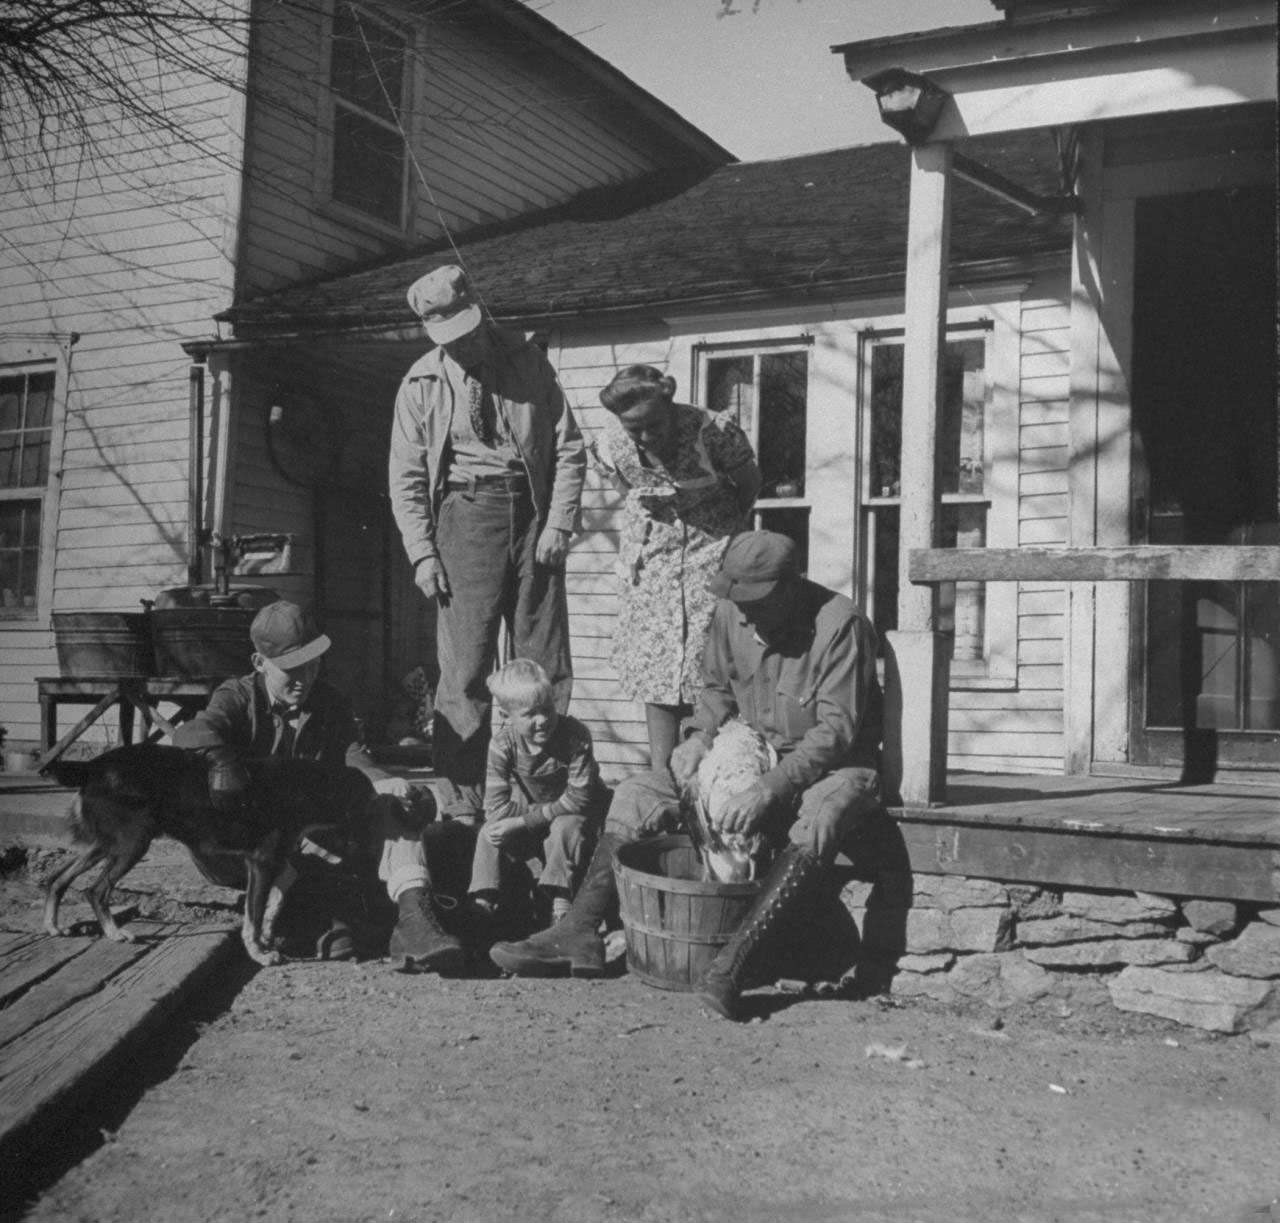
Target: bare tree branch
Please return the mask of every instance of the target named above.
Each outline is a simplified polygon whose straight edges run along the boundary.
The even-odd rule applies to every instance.
[[[228,49],[245,49],[251,24],[243,9],[224,0],[0,0],[0,142],[11,147],[18,133],[35,138],[35,146],[50,157],[64,143],[89,144],[91,125],[106,114],[156,135],[176,138],[175,120],[161,93],[147,85],[148,78],[176,68],[195,79],[235,85],[222,75]]]

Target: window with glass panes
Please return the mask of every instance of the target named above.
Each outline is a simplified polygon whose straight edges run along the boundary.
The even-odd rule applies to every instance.
[[[0,371],[0,618],[34,618],[38,601],[41,541],[45,493],[49,478],[56,375],[52,367],[20,370]]]
[[[802,571],[807,571],[811,506],[806,497],[806,424],[808,393],[809,351],[806,344],[786,344],[769,347],[702,348],[698,351],[699,379],[703,407],[731,416],[749,437],[763,478],[755,512],[755,526],[787,535],[796,542]]]
[[[406,166],[404,144],[397,122],[404,89],[407,41],[403,35],[374,19],[364,10],[339,0],[334,9],[330,79],[333,103],[332,199],[396,227],[403,223]]]
[[[880,633],[896,628],[899,585],[900,464],[904,349],[900,330],[869,334],[864,352],[866,374],[864,432],[867,448],[862,506],[867,611]],[[988,427],[989,383],[986,371],[986,341],[982,334],[952,334],[945,347],[943,377],[944,403],[937,442],[941,504],[939,547],[981,547],[987,544],[988,517],[991,506],[988,475]],[[940,630],[954,634],[954,661],[975,662],[983,659],[986,611],[984,585],[976,582],[954,582],[940,585]]]

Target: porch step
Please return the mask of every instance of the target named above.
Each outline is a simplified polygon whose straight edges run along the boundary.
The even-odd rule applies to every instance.
[[[1195,786],[1131,778],[1014,776],[956,774],[948,778],[947,804],[927,809],[899,808],[893,812],[912,871],[955,874],[1017,882],[1126,891],[1147,891],[1175,896],[1280,903],[1280,788],[1232,782]]]
[[[19,774],[0,772],[0,845],[29,842],[60,843],[67,840],[67,815],[74,791],[34,774]]]

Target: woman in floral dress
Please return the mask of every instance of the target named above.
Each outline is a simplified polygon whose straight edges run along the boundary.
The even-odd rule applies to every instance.
[[[729,537],[749,526],[749,513],[760,486],[760,474],[748,439],[733,419],[693,406],[674,402],[675,380],[649,365],[633,365],[620,370],[599,397],[612,414],[592,452],[598,466],[625,496],[618,570],[621,597],[612,655],[622,688],[645,705],[652,768],[664,768],[675,743],[681,718],[688,715],[701,685],[701,656],[715,601],[706,584],[717,571]]]

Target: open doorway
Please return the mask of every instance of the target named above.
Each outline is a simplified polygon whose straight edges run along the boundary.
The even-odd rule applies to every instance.
[[[1276,380],[1276,295],[1275,192],[1251,188],[1143,199],[1136,213],[1133,378],[1135,539],[1154,544],[1280,544]],[[1137,586],[1134,699],[1131,752],[1134,763],[1179,766],[1186,780],[1209,780],[1220,767],[1280,767],[1280,583],[1156,583]]]

